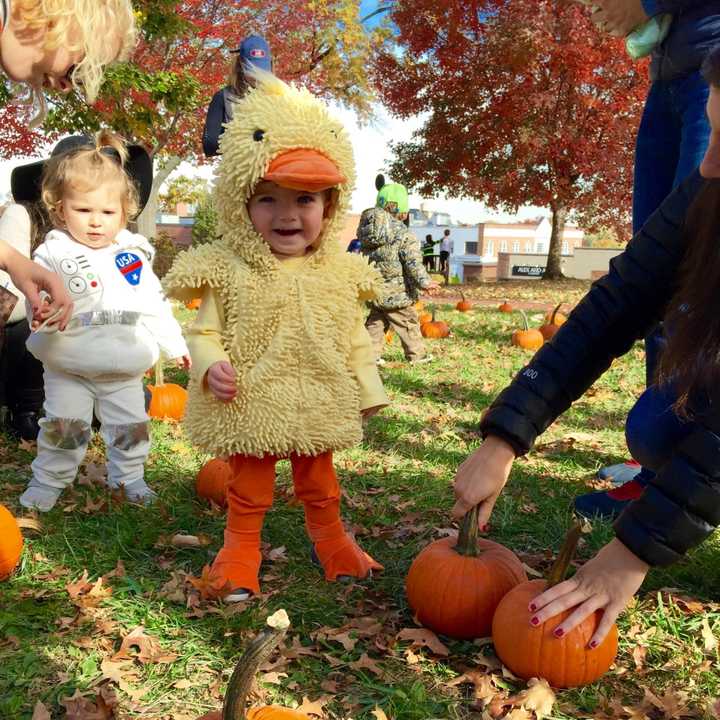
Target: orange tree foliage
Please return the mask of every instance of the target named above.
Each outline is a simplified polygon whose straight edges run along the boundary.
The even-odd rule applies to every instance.
[[[623,43],[600,33],[589,20],[587,7],[562,0],[450,0],[442,4],[432,0],[398,0],[390,17],[397,27],[396,46],[385,46],[375,59],[375,81],[383,100],[393,113],[403,118],[423,113],[424,123],[410,141],[395,144],[392,176],[431,196],[441,192],[479,199],[512,212],[525,203],[547,207],[553,214],[553,232],[546,276],[558,275],[561,233],[567,213],[575,211],[590,228],[602,224],[626,228],[631,201],[634,138],[647,88],[646,63],[634,64],[624,52]]]

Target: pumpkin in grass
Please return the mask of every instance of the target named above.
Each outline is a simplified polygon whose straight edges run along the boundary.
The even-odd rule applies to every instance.
[[[556,334],[560,327],[566,320],[565,316],[558,312],[563,303],[559,303],[554,309],[551,314],[547,314],[545,317],[544,324],[538,329],[546,341],[551,339]]]
[[[309,716],[299,711],[275,705],[256,707],[246,710],[247,698],[258,669],[268,658],[284,637],[289,627],[289,621],[286,611],[281,609],[267,618],[265,627],[247,647],[237,664],[228,683],[222,712],[213,712],[205,715],[198,720],[309,720]]]
[[[508,300],[504,300],[504,301],[498,308],[499,311],[505,313],[510,313],[514,312],[514,308],[513,307],[509,302]]]
[[[151,398],[148,410],[149,416],[156,419],[168,419],[181,420],[184,414],[187,401],[187,391],[179,385],[172,383],[165,383],[162,362],[160,359],[155,367],[155,385],[148,384],[148,388],[151,394]]]
[[[418,315],[418,320],[421,326],[427,322],[431,322],[433,318],[433,313],[425,311]]]
[[[420,328],[422,336],[426,338],[436,339],[447,338],[450,334],[450,329],[446,322],[436,320],[435,315],[435,309],[432,309],[431,318],[428,322],[421,323]]]
[[[456,309],[461,312],[466,312],[471,310],[473,306],[473,303],[465,298],[464,292],[460,292],[461,299],[456,305]]]
[[[0,580],[5,580],[10,576],[16,567],[20,559],[23,547],[23,538],[15,517],[12,514],[4,505],[0,505]]]
[[[200,308],[201,302],[201,298],[193,298],[185,303],[185,307],[190,310],[196,310]]]
[[[547,580],[533,580],[517,585],[500,601],[494,616],[492,626],[492,637],[496,652],[501,661],[517,676],[527,680],[533,677],[543,677],[552,686],[560,688],[577,687],[591,683],[600,678],[611,666],[616,656],[618,640],[617,629],[615,624],[602,643],[592,650],[588,645],[601,619],[602,611],[598,610],[579,625],[560,639],[552,635],[556,627],[576,609],[571,608],[551,618],[536,628],[529,623],[532,615],[529,609],[530,602],[542,592],[563,580],[582,531],[579,523],[569,533]]]
[[[545,339],[539,330],[529,327],[527,317],[524,311],[520,310],[524,324],[524,329],[513,331],[511,339],[511,344],[525,349],[536,350],[544,344]]]
[[[519,559],[508,549],[497,543],[484,539],[479,539],[477,522],[478,508],[476,507],[464,516],[458,538],[443,538],[425,547],[412,563],[406,579],[406,594],[415,616],[422,625],[436,632],[458,639],[471,639],[489,636],[493,615],[498,604],[505,594],[518,584],[528,579]]]
[[[226,495],[227,487],[227,483],[233,478],[232,470],[229,464],[222,459],[216,458],[207,462],[200,470],[196,478],[195,487],[198,496],[212,501],[223,508],[227,505],[227,499]]]

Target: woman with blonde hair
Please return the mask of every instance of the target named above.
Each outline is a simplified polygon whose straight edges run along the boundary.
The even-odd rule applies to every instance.
[[[94,101],[101,85],[105,67],[114,62],[126,59],[134,47],[136,40],[135,20],[130,0],[0,0],[0,67],[11,80],[28,85],[34,96],[40,119],[45,113],[43,90],[69,91],[74,88],[82,91],[89,103]],[[71,312],[71,302],[59,278],[33,263],[12,248],[0,236],[0,267],[8,272],[17,288],[27,296],[35,313],[40,312],[41,304],[38,292],[43,289],[51,296],[52,302],[43,312],[57,316],[58,327],[63,328]]]

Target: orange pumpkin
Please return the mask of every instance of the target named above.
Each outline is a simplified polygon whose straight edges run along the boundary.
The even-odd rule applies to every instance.
[[[446,322],[435,320],[435,309],[433,309],[430,320],[420,324],[421,335],[426,338],[436,339],[445,338],[450,335],[450,329]]]
[[[16,567],[20,559],[23,547],[23,538],[16,520],[12,514],[4,505],[0,505],[0,580],[5,580],[10,576]]]
[[[544,344],[545,339],[539,330],[529,328],[527,317],[524,311],[520,310],[524,323],[524,330],[517,330],[512,333],[511,344],[525,349],[536,350]]]
[[[432,321],[433,317],[432,313],[428,312],[423,312],[418,315],[418,320],[421,326],[426,323]]]
[[[207,462],[200,470],[196,478],[195,487],[198,496],[212,501],[223,508],[227,505],[226,488],[227,484],[231,479],[233,475],[229,464],[223,460],[216,458]]]
[[[473,303],[465,298],[464,293],[460,292],[461,300],[456,305],[456,309],[461,312],[466,312],[472,309]]]
[[[190,300],[185,303],[185,307],[190,310],[194,310],[199,309],[199,308],[201,304],[201,298],[192,298],[194,299]]]
[[[499,306],[498,310],[501,312],[506,313],[512,313],[514,310],[513,306],[510,304],[508,300],[506,300]]]
[[[267,625],[246,648],[235,668],[228,684],[222,712],[215,712],[204,715],[200,720],[308,720],[309,716],[299,711],[275,705],[256,707],[245,711],[247,699],[256,673],[261,664],[266,661],[285,635],[289,626],[289,620],[285,610],[279,610],[267,619]]]
[[[477,507],[465,515],[458,538],[443,538],[425,547],[412,563],[406,579],[406,592],[408,601],[420,623],[436,632],[458,639],[471,639],[490,635],[493,615],[498,604],[505,594],[519,583],[527,580],[527,576],[519,559],[508,549],[497,543],[484,539],[478,539]]]
[[[552,313],[545,316],[544,324],[539,329],[545,340],[550,340],[557,332],[560,327],[566,320],[565,316],[558,312],[563,303],[559,303],[552,312]]]
[[[147,413],[154,419],[170,419],[179,420],[183,417],[187,400],[187,391],[179,385],[172,383],[165,383],[162,362],[160,359],[155,367],[155,385],[147,385],[152,397]]]
[[[534,580],[516,585],[499,603],[492,624],[492,636],[497,655],[514,674],[526,680],[532,677],[541,677],[546,679],[550,685],[560,688],[578,687],[595,681],[607,671],[614,661],[617,651],[617,629],[614,625],[606,638],[597,648],[589,649],[588,645],[603,614],[599,610],[562,638],[556,638],[553,634],[555,629],[575,608],[564,611],[537,627],[530,625],[531,614],[528,604],[540,593],[563,580],[581,533],[580,525],[576,525],[568,536],[547,580]]]

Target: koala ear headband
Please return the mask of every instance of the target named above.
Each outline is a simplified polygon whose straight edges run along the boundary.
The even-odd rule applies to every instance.
[[[123,167],[125,171],[135,184],[138,192],[139,210],[142,211],[149,199],[152,187],[153,171],[153,164],[146,150],[141,145],[127,145],[128,157]],[[11,192],[15,202],[33,203],[39,200],[41,196],[41,179],[46,160],[42,160],[13,168],[11,175]],[[56,144],[51,153],[53,157],[84,147],[95,147],[95,141],[88,135],[75,135],[64,138]],[[120,156],[116,149],[107,146],[100,148],[101,153],[121,162]]]

